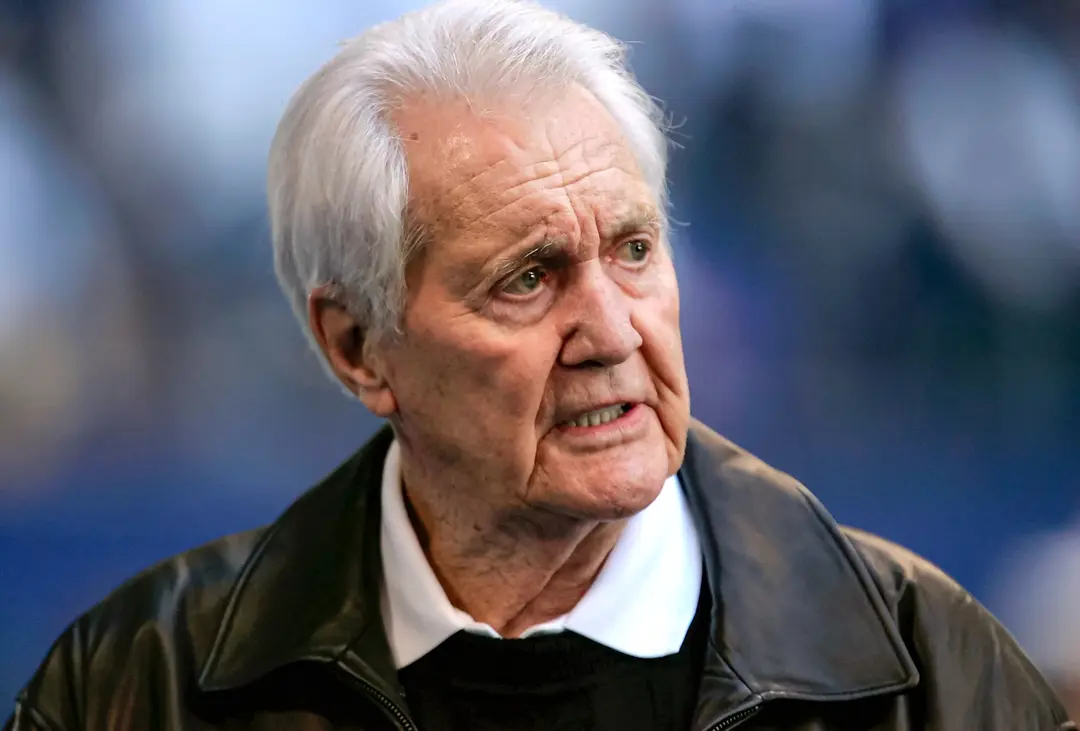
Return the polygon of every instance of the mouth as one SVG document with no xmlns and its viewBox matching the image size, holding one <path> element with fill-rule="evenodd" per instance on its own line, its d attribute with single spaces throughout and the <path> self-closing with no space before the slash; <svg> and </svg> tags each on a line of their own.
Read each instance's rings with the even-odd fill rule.
<svg viewBox="0 0 1080 731">
<path fill-rule="evenodd" d="M 622 417 L 633 408 L 633 404 L 627 403 L 620 403 L 584 413 L 573 419 L 562 422 L 559 426 L 563 428 L 580 428 L 595 427 L 612 422 Z"/>
</svg>

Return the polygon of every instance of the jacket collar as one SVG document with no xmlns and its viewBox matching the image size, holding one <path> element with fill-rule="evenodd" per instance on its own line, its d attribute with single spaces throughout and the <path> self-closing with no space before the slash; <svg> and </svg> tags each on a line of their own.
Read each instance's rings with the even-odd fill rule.
<svg viewBox="0 0 1080 731">
<path fill-rule="evenodd" d="M 202 666 L 198 685 L 207 691 L 236 689 L 254 682 L 274 670 L 300 661 L 339 662 L 350 647 L 360 648 L 372 679 L 383 692 L 396 690 L 395 673 L 380 617 L 379 490 L 383 460 L 394 436 L 388 426 L 378 431 L 361 450 L 288 508 L 265 532 L 235 582 L 210 652 Z"/>
<path fill-rule="evenodd" d="M 918 672 L 880 593 L 850 542 L 818 501 L 794 479 L 770 467 L 701 424 L 693 422 L 681 474 L 699 531 L 713 601 L 712 644 L 706 661 L 698 719 L 715 717 L 750 702 L 778 698 L 813 701 L 842 701 L 896 693 L 917 685 Z"/>
<path fill-rule="evenodd" d="M 918 683 L 917 671 L 880 594 L 854 549 L 816 499 L 792 478 L 777 472 L 696 421 L 692 424 L 680 477 L 695 516 L 713 598 L 712 639 L 705 665 L 699 717 L 709 718 L 756 699 L 844 700 L 900 691 Z M 377 433 L 357 454 L 295 503 L 267 530 L 235 582 L 214 642 L 198 680 L 205 691 L 237 688 L 253 682 L 273 670 L 301 660 L 335 663 L 370 682 L 385 694 L 394 694 L 398 686 L 380 616 L 379 491 L 383 461 L 393 437 L 388 426 Z"/>
</svg>

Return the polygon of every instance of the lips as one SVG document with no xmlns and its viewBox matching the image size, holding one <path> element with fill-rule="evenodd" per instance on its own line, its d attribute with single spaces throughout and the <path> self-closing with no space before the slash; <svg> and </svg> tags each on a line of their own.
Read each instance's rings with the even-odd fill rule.
<svg viewBox="0 0 1080 731">
<path fill-rule="evenodd" d="M 616 404 L 581 413 L 574 418 L 562 422 L 559 426 L 568 427 L 593 427 L 602 425 L 619 418 L 631 408 L 631 404 L 625 403 Z"/>
</svg>

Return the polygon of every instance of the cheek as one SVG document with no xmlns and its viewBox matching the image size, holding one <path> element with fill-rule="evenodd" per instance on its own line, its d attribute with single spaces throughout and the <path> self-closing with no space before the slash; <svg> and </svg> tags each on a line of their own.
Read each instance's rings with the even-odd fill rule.
<svg viewBox="0 0 1080 731">
<path fill-rule="evenodd" d="M 643 301 L 636 314 L 636 326 L 643 340 L 642 350 L 650 369 L 656 378 L 667 385 L 673 396 L 684 396 L 687 389 L 679 320 L 680 314 L 680 305 L 677 285 L 672 271 L 662 279 L 652 296 Z"/>
<path fill-rule="evenodd" d="M 679 322 L 679 299 L 673 276 L 670 286 L 665 288 L 663 295 L 652 298 L 636 318 L 636 326 L 642 337 L 642 353 L 649 370 L 655 392 L 657 414 L 668 443 L 669 468 L 673 472 L 681 464 L 690 417 L 689 387 L 684 363 Z"/>
<path fill-rule="evenodd" d="M 451 411 L 455 421 L 486 431 L 496 431 L 509 423 L 526 422 L 533 424 L 542 401 L 556 351 L 545 345 L 544 340 L 526 333 L 503 334 L 491 331 L 490 327 L 463 328 L 417 331 L 409 338 L 411 345 L 401 355 L 399 377 L 405 391 L 399 399 L 403 412 L 426 413 Z"/>
</svg>

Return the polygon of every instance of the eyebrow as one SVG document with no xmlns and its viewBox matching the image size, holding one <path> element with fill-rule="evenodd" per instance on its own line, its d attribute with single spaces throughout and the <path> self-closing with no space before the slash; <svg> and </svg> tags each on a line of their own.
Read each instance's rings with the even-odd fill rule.
<svg viewBox="0 0 1080 731">
<path fill-rule="evenodd" d="M 661 227 L 661 218 L 656 209 L 650 205 L 638 205 L 631 208 L 625 215 L 621 216 L 608 228 L 600 232 L 603 238 L 607 240 L 614 240 L 630 234 L 644 230 L 650 230 L 654 233 L 658 233 Z"/>
<path fill-rule="evenodd" d="M 497 259 L 489 272 L 482 276 L 482 282 L 498 282 L 516 272 L 531 263 L 545 263 L 553 264 L 569 258 L 567 238 L 561 236 L 550 236 L 544 238 L 541 242 L 521 251 L 509 253 Z M 635 205 L 611 225 L 600 231 L 601 238 L 607 241 L 618 239 L 633 233 L 648 230 L 658 234 L 660 227 L 660 216 L 652 205 Z"/>
</svg>

